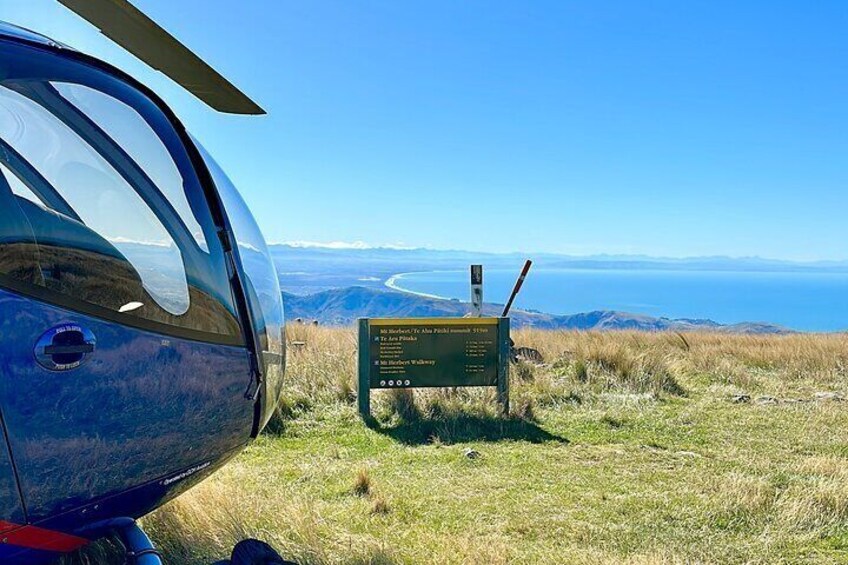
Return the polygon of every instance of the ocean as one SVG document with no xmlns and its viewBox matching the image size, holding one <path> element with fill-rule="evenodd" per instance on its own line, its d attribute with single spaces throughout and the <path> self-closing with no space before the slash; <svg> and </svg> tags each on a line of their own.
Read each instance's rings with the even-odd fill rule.
<svg viewBox="0 0 848 565">
<path fill-rule="evenodd" d="M 514 307 L 556 314 L 569 314 L 599 310 L 614 310 L 672 318 L 706 318 L 722 323 L 767 322 L 802 331 L 836 331 L 848 329 L 848 272 L 766 272 L 584 269 L 534 269 L 530 273 Z M 469 275 L 465 270 L 410 273 L 396 275 L 386 284 L 399 290 L 465 301 L 469 300 Z M 484 301 L 505 303 L 517 275 L 516 271 L 486 270 L 484 274 Z"/>
</svg>

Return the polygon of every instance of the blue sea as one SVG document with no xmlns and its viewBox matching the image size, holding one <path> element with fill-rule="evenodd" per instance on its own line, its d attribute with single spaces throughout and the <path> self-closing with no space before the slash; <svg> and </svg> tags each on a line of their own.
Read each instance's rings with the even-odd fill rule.
<svg viewBox="0 0 848 565">
<path fill-rule="evenodd" d="M 554 314 L 569 314 L 599 310 L 614 310 L 673 318 L 707 318 L 721 323 L 766 322 L 804 331 L 835 331 L 848 329 L 848 272 L 767 272 L 581 269 L 537 269 L 531 271 L 515 304 L 518 308 L 531 309 Z M 441 271 L 401 274 L 388 283 L 395 288 L 411 292 L 468 301 L 470 292 L 467 271 Z M 484 298 L 486 302 L 505 302 L 518 274 L 514 271 L 488 270 L 484 272 Z"/>
</svg>

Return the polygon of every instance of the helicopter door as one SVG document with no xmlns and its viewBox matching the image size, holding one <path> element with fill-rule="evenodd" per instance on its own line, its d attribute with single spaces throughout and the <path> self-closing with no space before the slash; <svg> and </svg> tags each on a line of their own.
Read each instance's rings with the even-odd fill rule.
<svg viewBox="0 0 848 565">
<path fill-rule="evenodd" d="M 249 209 L 228 177 L 213 158 L 198 141 L 194 141 L 205 162 L 227 211 L 228 216 L 237 244 L 240 261 L 246 277 L 245 286 L 255 333 L 258 337 L 258 349 L 260 353 L 263 377 L 259 397 L 261 407 L 254 433 L 263 428 L 269 421 L 276 407 L 282 391 L 285 366 L 285 329 L 282 299 L 277 273 L 264 238 Z"/>
<path fill-rule="evenodd" d="M 110 74 L 58 55 L 0 41 L 0 242 L 0 405 L 29 522 L 35 522 L 139 485 L 199 468 L 210 468 L 249 441 L 255 406 L 244 394 L 252 376 L 230 284 L 228 267 L 202 188 L 181 139 L 164 113 L 146 96 Z M 156 501 L 137 498 L 137 513 L 144 513 Z"/>
</svg>

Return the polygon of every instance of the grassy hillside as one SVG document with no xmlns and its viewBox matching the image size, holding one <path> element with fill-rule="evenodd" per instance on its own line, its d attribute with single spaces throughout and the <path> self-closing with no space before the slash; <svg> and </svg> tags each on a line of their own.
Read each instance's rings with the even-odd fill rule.
<svg viewBox="0 0 848 565">
<path fill-rule="evenodd" d="M 211 479 L 143 521 L 171 564 L 205 563 L 224 556 L 235 541 L 248 534 L 265 539 L 301 563 L 831 563 L 848 561 L 848 403 L 838 400 L 848 389 L 848 337 L 841 335 L 748 336 L 704 333 L 587 333 L 528 330 L 516 332 L 516 343 L 540 349 L 547 364 L 513 366 L 513 413 L 509 419 L 498 419 L 490 391 L 461 389 L 410 394 L 376 393 L 376 424 L 368 428 L 357 417 L 354 404 L 355 335 L 352 330 L 294 326 L 288 338 L 307 344 L 290 352 L 287 393 L 274 425 L 248 450 Z"/>
</svg>

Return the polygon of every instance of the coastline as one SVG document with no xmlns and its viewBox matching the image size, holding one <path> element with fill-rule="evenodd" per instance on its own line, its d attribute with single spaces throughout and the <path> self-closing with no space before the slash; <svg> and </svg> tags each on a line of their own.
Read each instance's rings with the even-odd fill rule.
<svg viewBox="0 0 848 565">
<path fill-rule="evenodd" d="M 408 275 L 424 273 L 434 273 L 440 271 L 418 271 L 414 272 L 410 272 L 394 274 L 385 281 L 384 284 L 387 288 L 400 292 L 425 298 L 441 300 L 452 300 L 451 298 L 433 294 L 414 291 L 404 288 L 398 285 L 399 280 Z"/>
<path fill-rule="evenodd" d="M 801 332 L 824 333 L 845 331 L 848 308 L 837 300 L 837 294 L 848 285 L 848 276 L 834 273 L 786 273 L 698 271 L 694 272 L 596 271 L 561 269 L 545 269 L 534 272 L 535 294 L 527 293 L 523 308 L 554 315 L 568 315 L 573 312 L 616 311 L 677 320 L 711 320 L 724 325 L 747 323 L 753 320 L 766 320 L 764 324 L 779 326 Z M 384 279 L 381 285 L 390 290 L 429 300 L 468 302 L 463 286 L 466 271 L 457 269 L 425 269 L 396 273 Z M 495 268 L 489 272 L 490 294 L 498 295 L 511 279 Z M 558 290 L 566 286 L 573 289 L 566 295 Z M 446 295 L 430 292 L 441 290 L 451 294 Z M 421 291 L 410 289 L 412 281 Z"/>
</svg>

